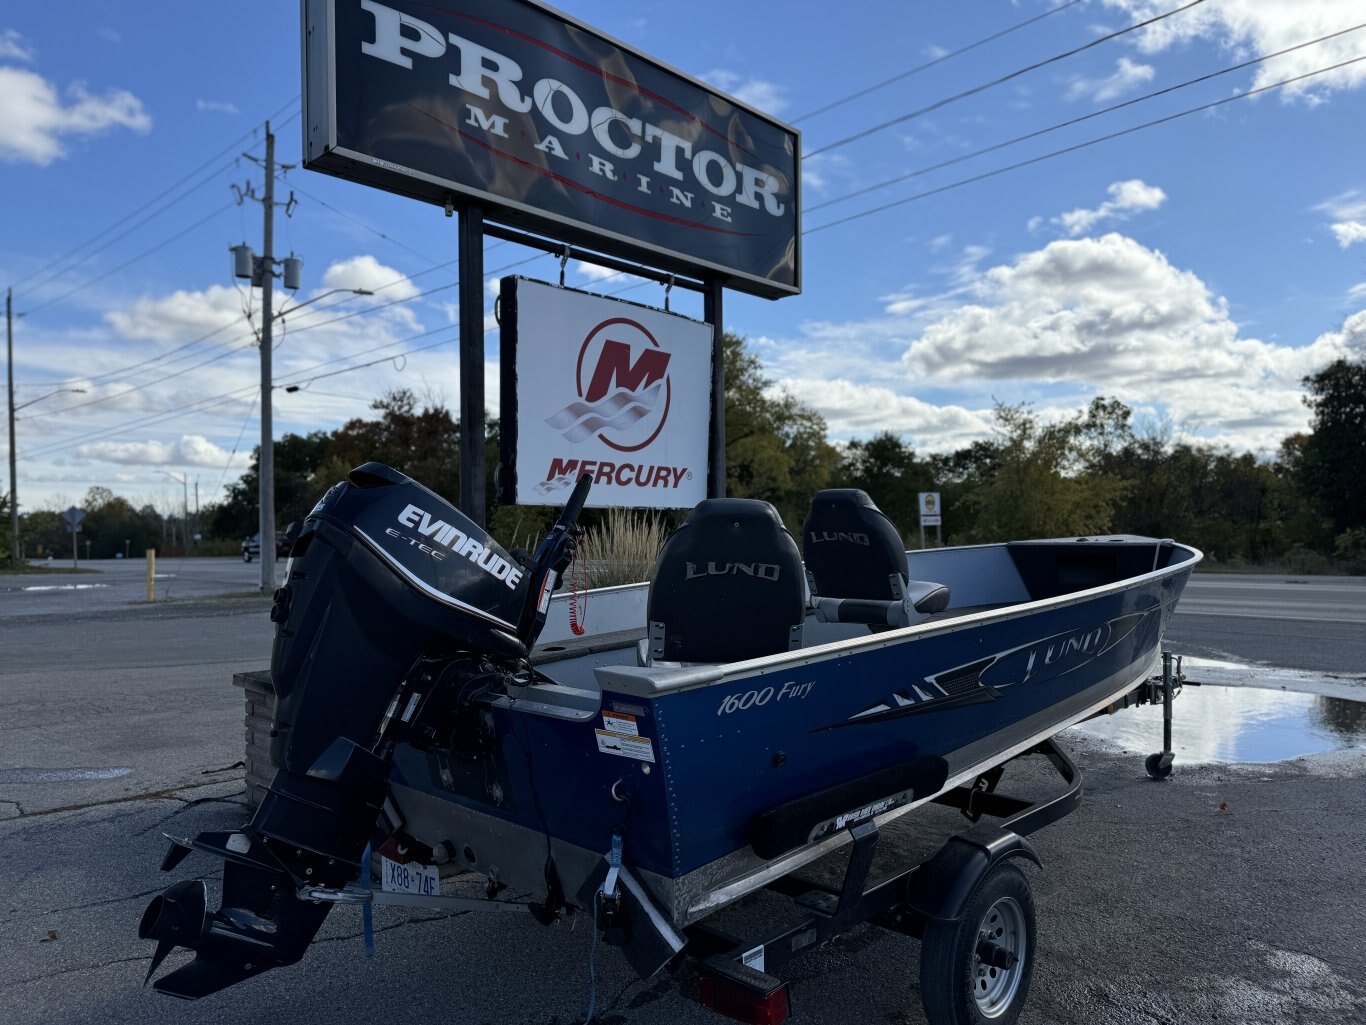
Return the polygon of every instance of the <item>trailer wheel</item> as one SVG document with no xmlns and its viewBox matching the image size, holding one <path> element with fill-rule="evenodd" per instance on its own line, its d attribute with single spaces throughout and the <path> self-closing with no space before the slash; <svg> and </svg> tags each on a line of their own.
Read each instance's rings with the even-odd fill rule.
<svg viewBox="0 0 1366 1025">
<path fill-rule="evenodd" d="M 1014 1025 L 1026 1000 L 1032 971 L 1036 932 L 1035 910 L 1028 882 L 1021 870 L 1007 861 L 994 866 L 979 882 L 958 921 L 950 923 L 927 923 L 922 941 L 920 973 L 922 1003 L 930 1025 Z"/>
<path fill-rule="evenodd" d="M 1172 761 L 1167 761 L 1166 765 L 1162 764 L 1164 755 L 1161 751 L 1148 755 L 1145 761 L 1145 770 L 1151 779 L 1160 781 L 1169 777 L 1173 770 Z"/>
</svg>

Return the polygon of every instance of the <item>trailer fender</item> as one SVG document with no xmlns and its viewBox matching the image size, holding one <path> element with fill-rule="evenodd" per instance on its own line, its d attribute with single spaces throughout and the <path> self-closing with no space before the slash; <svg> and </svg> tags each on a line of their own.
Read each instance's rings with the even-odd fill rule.
<svg viewBox="0 0 1366 1025">
<path fill-rule="evenodd" d="M 1033 847 L 1025 837 L 1006 829 L 985 824 L 952 837 L 938 852 L 912 874 L 907 885 L 906 907 L 912 912 L 938 922 L 952 922 L 960 918 L 969 898 L 979 883 L 998 862 L 1013 858 L 1024 858 L 1041 868 L 1042 864 Z"/>
</svg>

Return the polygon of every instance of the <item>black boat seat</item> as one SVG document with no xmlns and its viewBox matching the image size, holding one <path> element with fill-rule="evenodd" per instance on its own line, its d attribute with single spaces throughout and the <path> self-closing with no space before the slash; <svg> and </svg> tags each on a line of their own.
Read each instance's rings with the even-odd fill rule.
<svg viewBox="0 0 1366 1025">
<path fill-rule="evenodd" d="M 828 489 L 816 494 L 803 527 L 803 554 L 810 583 L 811 605 L 819 622 L 864 623 L 875 629 L 913 625 L 949 607 L 950 591 L 944 584 L 909 579 L 905 549 L 897 529 L 864 492 L 857 489 Z"/>
<path fill-rule="evenodd" d="M 804 581 L 799 550 L 773 506 L 763 501 L 727 498 L 703 500 L 665 543 L 651 575 L 647 604 L 648 633 L 641 663 L 731 663 L 800 648 L 805 609 Z"/>
</svg>

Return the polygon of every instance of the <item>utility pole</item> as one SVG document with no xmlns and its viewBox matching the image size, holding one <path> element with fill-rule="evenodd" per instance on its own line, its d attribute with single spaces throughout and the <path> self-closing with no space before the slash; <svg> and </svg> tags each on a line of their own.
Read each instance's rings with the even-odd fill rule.
<svg viewBox="0 0 1366 1025">
<path fill-rule="evenodd" d="M 273 225 L 275 160 L 274 151 L 275 138 L 267 121 L 265 150 L 262 300 L 263 307 L 260 358 L 261 386 L 261 439 L 259 452 L 261 587 L 263 594 L 275 591 L 275 539 L 272 374 Z"/>
<path fill-rule="evenodd" d="M 9 467 L 10 490 L 9 494 L 11 537 L 10 561 L 12 566 L 17 568 L 19 561 L 19 530 L 17 506 L 17 476 L 16 461 L 17 447 L 15 429 L 13 336 L 12 289 L 7 289 L 6 310 L 8 395 Z"/>
<path fill-rule="evenodd" d="M 261 202 L 263 207 L 263 254 L 256 258 L 245 244 L 233 248 L 236 277 L 247 277 L 262 289 L 262 328 L 260 334 L 260 377 L 261 435 L 258 460 L 259 486 L 259 534 L 261 557 L 260 591 L 271 594 L 275 588 L 275 513 L 272 399 L 273 379 L 272 360 L 273 338 L 273 289 L 276 261 L 273 255 L 273 221 L 275 206 L 275 137 L 267 120 L 265 127 L 265 157 L 263 162 L 247 153 L 248 159 L 261 163 L 264 173 L 264 193 L 259 198 L 251 186 L 236 190 L 239 204 L 247 197 Z M 282 260 L 284 287 L 291 290 L 298 288 L 301 261 L 292 256 Z M 288 216 L 294 204 L 293 193 L 284 205 Z M 281 165 L 280 170 L 288 170 L 293 165 Z"/>
</svg>

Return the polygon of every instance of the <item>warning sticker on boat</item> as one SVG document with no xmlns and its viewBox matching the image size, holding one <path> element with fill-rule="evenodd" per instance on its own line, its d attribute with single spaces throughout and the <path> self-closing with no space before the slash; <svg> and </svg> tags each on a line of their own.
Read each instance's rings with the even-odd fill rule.
<svg viewBox="0 0 1366 1025">
<path fill-rule="evenodd" d="M 651 740 L 647 738 L 622 734 L 600 729 L 595 730 L 598 748 L 600 752 L 653 763 L 655 759 Z"/>
<path fill-rule="evenodd" d="M 603 718 L 604 728 L 609 732 L 630 736 L 639 736 L 639 732 L 634 715 L 615 712 L 603 712 Z"/>
</svg>

